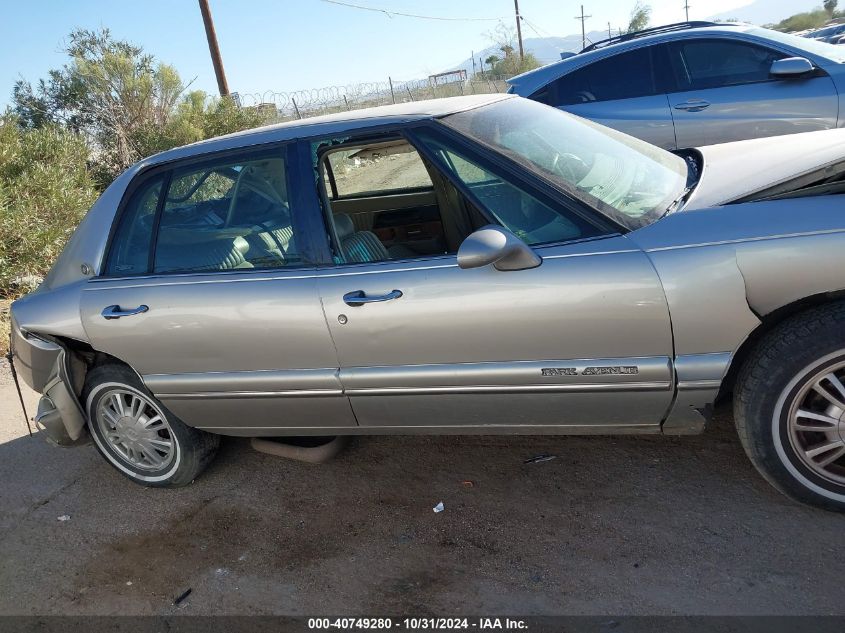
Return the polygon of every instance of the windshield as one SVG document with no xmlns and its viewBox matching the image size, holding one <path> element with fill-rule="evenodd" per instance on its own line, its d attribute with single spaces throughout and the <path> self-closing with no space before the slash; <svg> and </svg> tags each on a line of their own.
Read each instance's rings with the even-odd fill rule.
<svg viewBox="0 0 845 633">
<path fill-rule="evenodd" d="M 442 121 L 456 130 L 493 148 L 541 175 L 629 229 L 639 228 L 658 219 L 684 194 L 687 177 L 686 162 L 677 156 L 647 143 L 548 106 L 520 98 L 512 98 L 486 106 L 448 116 Z"/>
<path fill-rule="evenodd" d="M 845 62 L 845 46 L 831 44 L 804 37 L 761 28 L 756 28 L 748 31 L 748 34 L 752 34 L 797 49 L 805 51 L 813 55 L 817 55 L 839 63 Z"/>
</svg>

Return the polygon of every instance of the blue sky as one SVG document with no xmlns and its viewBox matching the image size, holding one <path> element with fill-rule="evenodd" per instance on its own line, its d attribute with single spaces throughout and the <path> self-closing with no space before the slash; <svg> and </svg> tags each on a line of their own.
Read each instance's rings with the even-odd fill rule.
<svg viewBox="0 0 845 633">
<path fill-rule="evenodd" d="M 369 81 L 418 78 L 450 68 L 491 43 L 485 34 L 497 25 L 494 21 L 438 21 L 396 17 L 329 4 L 320 0 L 210 0 L 230 88 L 245 94 L 269 91 L 288 91 Z M 194 80 L 191 87 L 217 92 L 198 5 L 195 0 L 38 0 L 5 2 L 0 27 L 0 108 L 8 103 L 14 81 L 21 77 L 35 81 L 66 60 L 60 51 L 66 36 L 74 27 L 90 28 L 109 27 L 116 37 L 133 41 L 161 60 L 176 66 L 184 80 Z M 512 25 L 513 1 L 507 0 L 349 0 L 358 4 L 441 17 L 503 18 Z M 580 32 L 580 24 L 574 19 L 580 3 L 557 0 L 520 0 L 521 13 L 544 35 L 565 35 Z M 586 0 L 585 12 L 593 15 L 586 28 L 603 29 L 609 21 L 623 27 L 636 0 Z M 691 0 L 690 18 L 696 19 L 748 5 L 752 0 Z M 683 0 L 652 0 L 653 24 L 683 20 Z M 526 27 L 524 37 L 537 37 L 537 33 Z M 810 0 L 794 0 L 796 5 L 814 5 Z"/>
</svg>

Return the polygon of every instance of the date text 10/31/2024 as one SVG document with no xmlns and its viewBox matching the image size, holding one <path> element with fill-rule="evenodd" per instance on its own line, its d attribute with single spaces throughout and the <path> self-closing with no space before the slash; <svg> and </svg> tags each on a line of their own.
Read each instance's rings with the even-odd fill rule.
<svg viewBox="0 0 845 633">
<path fill-rule="evenodd" d="M 364 629 L 375 630 L 476 630 L 525 630 L 529 627 L 525 620 L 517 619 L 492 617 L 472 618 L 409 618 L 395 619 L 389 618 L 308 618 L 308 630 L 360 630 Z"/>
</svg>

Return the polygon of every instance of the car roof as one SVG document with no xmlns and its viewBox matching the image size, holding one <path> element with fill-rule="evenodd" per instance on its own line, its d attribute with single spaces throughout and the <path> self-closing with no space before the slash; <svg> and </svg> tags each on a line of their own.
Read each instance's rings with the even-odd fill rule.
<svg viewBox="0 0 845 633">
<path fill-rule="evenodd" d="M 753 25 L 744 23 L 725 23 L 681 29 L 651 32 L 618 41 L 611 41 L 606 44 L 579 53 L 556 62 L 516 76 L 508 80 L 510 85 L 532 90 L 564 75 L 571 71 L 603 58 L 617 53 L 642 47 L 661 42 L 678 40 L 703 35 L 733 35 L 746 32 L 758 28 Z"/>
<path fill-rule="evenodd" d="M 201 141 L 162 152 L 140 162 L 146 166 L 213 152 L 298 138 L 328 135 L 390 124 L 404 124 L 416 121 L 442 117 L 514 97 L 506 94 L 486 94 L 455 97 L 448 97 L 366 108 L 323 115 L 250 129 Z"/>
</svg>

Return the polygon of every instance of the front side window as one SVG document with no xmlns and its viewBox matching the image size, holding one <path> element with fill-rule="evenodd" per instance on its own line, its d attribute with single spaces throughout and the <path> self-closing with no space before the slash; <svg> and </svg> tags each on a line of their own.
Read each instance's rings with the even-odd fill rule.
<svg viewBox="0 0 845 633">
<path fill-rule="evenodd" d="M 553 106 L 561 106 L 650 96 L 658 93 L 658 83 L 655 75 L 650 47 L 614 55 L 609 58 L 600 60 L 572 72 L 549 84 L 531 98 Z"/>
<path fill-rule="evenodd" d="M 439 256 L 456 252 L 463 239 L 476 228 L 488 223 L 482 215 L 464 201 L 453 185 L 421 157 L 416 148 L 404 137 L 373 139 L 328 139 L 314 143 L 312 148 L 316 180 L 319 185 L 336 264 L 358 264 Z"/>
<path fill-rule="evenodd" d="M 652 222 L 663 215 L 684 192 L 687 184 L 687 166 L 683 159 L 645 142 L 553 108 L 528 100 L 513 98 L 445 117 L 440 121 L 459 132 L 489 147 L 559 186 L 573 196 L 631 230 Z"/>
<path fill-rule="evenodd" d="M 670 48 L 671 63 L 677 86 L 679 91 L 707 89 L 767 81 L 771 78 L 770 71 L 773 62 L 787 56 L 776 51 L 749 43 L 726 40 L 691 40 L 673 43 Z"/>
<path fill-rule="evenodd" d="M 301 264 L 288 198 L 287 181 L 284 160 L 278 153 L 239 159 L 222 159 L 158 174 L 137 190 L 127 204 L 113 241 L 106 273 L 110 275 L 201 272 L 293 266 Z"/>
<path fill-rule="evenodd" d="M 439 159 L 450 175 L 464 185 L 493 219 L 530 245 L 559 242 L 595 236 L 599 231 L 576 216 L 561 209 L 549 206 L 527 191 L 495 173 L 466 154 L 425 131 L 418 131 L 417 136 Z"/>
</svg>

